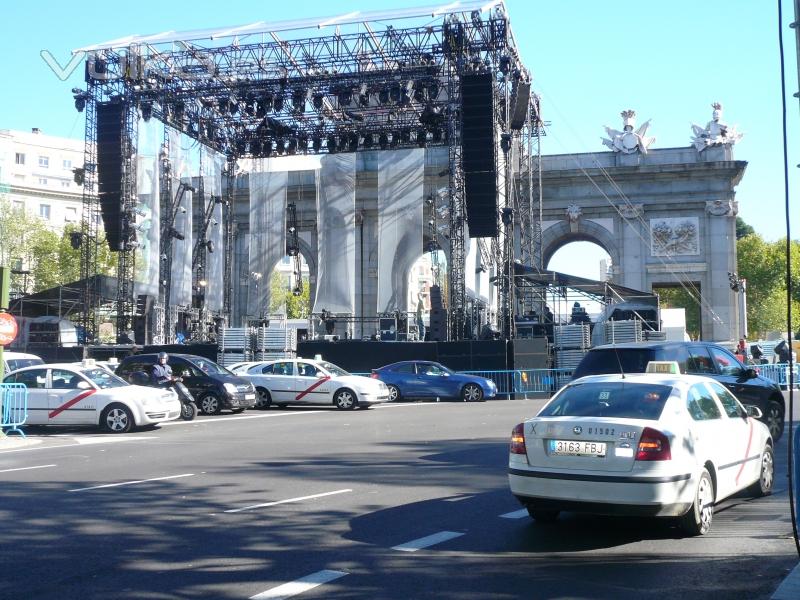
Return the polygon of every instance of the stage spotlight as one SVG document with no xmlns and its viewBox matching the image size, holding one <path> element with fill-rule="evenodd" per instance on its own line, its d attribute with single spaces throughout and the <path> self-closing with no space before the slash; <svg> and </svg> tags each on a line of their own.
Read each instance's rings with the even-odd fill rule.
<svg viewBox="0 0 800 600">
<path fill-rule="evenodd" d="M 266 157 L 270 156 L 272 154 L 274 147 L 272 140 L 264 140 L 262 143 L 262 155 Z"/>
<path fill-rule="evenodd" d="M 389 93 L 389 97 L 391 101 L 396 103 L 400 102 L 402 96 L 402 92 L 399 84 L 394 84 L 390 89 Z"/>
<path fill-rule="evenodd" d="M 435 82 L 430 83 L 427 91 L 429 101 L 434 101 L 438 99 L 439 94 L 440 90 L 438 82 L 434 81 Z"/>
<path fill-rule="evenodd" d="M 77 231 L 69 233 L 70 239 L 70 244 L 72 248 L 76 250 L 80 248 L 82 244 L 82 233 Z"/>
<path fill-rule="evenodd" d="M 368 107 L 370 103 L 370 98 L 368 94 L 367 93 L 363 93 L 359 95 L 359 105 L 364 108 Z"/>
<path fill-rule="evenodd" d="M 241 156 L 247 153 L 247 142 L 244 140 L 237 140 L 236 145 L 236 150 L 238 155 Z"/>
<path fill-rule="evenodd" d="M 297 151 L 298 143 L 297 138 L 293 138 L 288 141 L 287 147 L 287 151 L 289 155 L 295 155 Z"/>
<path fill-rule="evenodd" d="M 206 248 L 209 253 L 213 253 L 214 251 L 214 244 L 212 240 L 208 240 L 205 244 Z"/>
<path fill-rule="evenodd" d="M 416 140 L 419 147 L 425 147 L 427 140 L 427 131 L 424 129 L 419 129 L 417 133 Z"/>
<path fill-rule="evenodd" d="M 174 227 L 170 227 L 168 231 L 169 236 L 181 241 L 185 240 L 185 236 L 176 229 Z"/>
<path fill-rule="evenodd" d="M 259 140 L 255 139 L 250 141 L 250 151 L 254 157 L 258 157 L 262 151 L 262 144 Z"/>
<path fill-rule="evenodd" d="M 256 117 L 262 118 L 266 116 L 267 112 L 271 111 L 273 106 L 273 99 L 271 95 L 265 95 L 258 99 L 256 106 Z"/>
<path fill-rule="evenodd" d="M 359 134 L 354 132 L 350 134 L 348 142 L 348 147 L 351 152 L 355 152 L 358 148 L 359 138 Z"/>
<path fill-rule="evenodd" d="M 511 60 L 508 55 L 504 55 L 500 57 L 499 64 L 499 70 L 504 74 L 508 74 L 510 70 Z"/>
<path fill-rule="evenodd" d="M 432 140 L 434 143 L 438 143 L 442 142 L 443 138 L 443 132 L 441 129 L 437 128 L 432 131 Z"/>
<path fill-rule="evenodd" d="M 349 136 L 346 134 L 341 134 L 339 137 L 338 143 L 338 147 L 343 151 L 349 146 Z"/>
<path fill-rule="evenodd" d="M 425 102 L 426 98 L 425 89 L 422 87 L 417 87 L 414 91 L 413 97 L 416 102 L 421 103 Z"/>
<path fill-rule="evenodd" d="M 86 104 L 86 100 L 84 96 L 80 95 L 81 96 L 75 96 L 74 101 L 75 108 L 79 112 L 83 112 L 85 108 Z"/>
<path fill-rule="evenodd" d="M 400 131 L 393 131 L 391 137 L 391 147 L 395 147 L 399 144 L 401 139 L 401 135 Z"/>
<path fill-rule="evenodd" d="M 403 143 L 407 143 L 411 141 L 411 132 L 409 129 L 405 128 L 401 131 L 400 139 Z"/>
<path fill-rule="evenodd" d="M 327 138 L 327 149 L 330 154 L 335 153 L 337 150 L 337 141 L 335 136 L 333 135 L 332 135 Z M 316 144 L 316 139 L 315 142 Z"/>
<path fill-rule="evenodd" d="M 363 114 L 348 110 L 345 110 L 344 113 L 347 117 L 354 121 L 363 122 L 364 120 L 364 116 Z"/>
<path fill-rule="evenodd" d="M 152 103 L 148 102 L 143 102 L 140 106 L 141 115 L 144 121 L 148 122 L 152 116 Z"/>
<path fill-rule="evenodd" d="M 312 140 L 312 146 L 311 146 L 314 152 L 319 152 L 322 146 L 322 140 L 319 136 L 314 136 Z"/>
<path fill-rule="evenodd" d="M 273 99 L 273 109 L 276 114 L 282 111 L 284 107 L 284 100 L 283 96 L 279 95 Z"/>
<path fill-rule="evenodd" d="M 337 94 L 337 99 L 340 107 L 342 107 L 350 104 L 352 100 L 352 93 L 350 89 L 343 89 Z"/>
<path fill-rule="evenodd" d="M 390 99 L 390 93 L 388 88 L 384 87 L 379 91 L 378 95 L 379 103 L 382 104 L 387 104 Z"/>
<path fill-rule="evenodd" d="M 313 106 L 316 110 L 320 110 L 323 108 L 324 102 L 324 95 L 318 93 L 313 96 L 312 102 Z"/>
<path fill-rule="evenodd" d="M 389 143 L 389 139 L 386 133 L 381 133 L 379 136 L 378 141 L 379 147 L 382 149 L 386 149 Z"/>
<path fill-rule="evenodd" d="M 73 178 L 76 185 L 83 186 L 85 181 L 85 169 L 83 168 L 77 167 L 73 169 Z"/>
<path fill-rule="evenodd" d="M 294 296 L 301 296 L 302 294 L 302 288 L 298 286 L 294 288 L 293 293 Z"/>
<path fill-rule="evenodd" d="M 276 148 L 277 152 L 279 155 L 283 155 L 285 153 L 286 149 L 285 141 L 281 139 L 278 139 L 276 143 Z"/>
<path fill-rule="evenodd" d="M 369 133 L 367 133 L 364 137 L 363 144 L 364 148 L 371 148 L 374 144 L 374 138 L 373 134 Z"/>
<path fill-rule="evenodd" d="M 309 145 L 309 141 L 307 137 L 305 136 L 301 136 L 298 140 L 298 146 L 301 151 L 306 152 L 308 149 Z"/>
<path fill-rule="evenodd" d="M 292 104 L 295 110 L 299 112 L 303 111 L 305 104 L 306 93 L 305 90 L 298 89 L 293 92 L 292 97 Z"/>
<path fill-rule="evenodd" d="M 234 100 L 236 99 L 231 98 L 229 104 L 229 111 L 231 115 L 236 115 L 239 111 L 239 106 L 238 101 Z M 183 108 L 182 106 L 181 109 L 181 113 L 182 115 Z"/>
</svg>

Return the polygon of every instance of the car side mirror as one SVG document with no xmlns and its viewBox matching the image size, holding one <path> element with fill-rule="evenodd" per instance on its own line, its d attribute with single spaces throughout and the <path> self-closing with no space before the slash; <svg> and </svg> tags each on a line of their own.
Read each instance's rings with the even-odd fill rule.
<svg viewBox="0 0 800 600">
<path fill-rule="evenodd" d="M 744 377 L 747 379 L 753 379 L 758 377 L 756 370 L 750 367 L 744 369 Z"/>
<path fill-rule="evenodd" d="M 748 417 L 752 417 L 756 419 L 762 419 L 763 413 L 759 407 L 752 405 L 745 405 L 746 413 Z"/>
<path fill-rule="evenodd" d="M 84 381 L 81 381 L 77 383 L 77 389 L 88 390 L 88 389 L 92 389 L 92 387 L 88 382 Z"/>
</svg>

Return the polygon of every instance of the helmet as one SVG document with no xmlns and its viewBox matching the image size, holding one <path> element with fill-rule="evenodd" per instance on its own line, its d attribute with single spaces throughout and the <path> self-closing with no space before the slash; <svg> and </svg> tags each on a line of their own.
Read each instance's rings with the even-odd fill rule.
<svg viewBox="0 0 800 600">
<path fill-rule="evenodd" d="M 163 359 L 168 360 L 169 357 L 167 353 L 165 352 L 160 352 L 158 355 L 158 359 L 159 361 Z"/>
</svg>

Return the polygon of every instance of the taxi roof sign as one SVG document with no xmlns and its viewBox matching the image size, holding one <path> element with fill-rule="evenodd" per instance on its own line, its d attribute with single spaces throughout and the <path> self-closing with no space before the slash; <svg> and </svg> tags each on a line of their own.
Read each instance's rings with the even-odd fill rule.
<svg viewBox="0 0 800 600">
<path fill-rule="evenodd" d="M 679 363 L 676 361 L 649 361 L 646 367 L 646 373 L 668 374 L 672 374 L 676 375 L 680 373 Z"/>
</svg>

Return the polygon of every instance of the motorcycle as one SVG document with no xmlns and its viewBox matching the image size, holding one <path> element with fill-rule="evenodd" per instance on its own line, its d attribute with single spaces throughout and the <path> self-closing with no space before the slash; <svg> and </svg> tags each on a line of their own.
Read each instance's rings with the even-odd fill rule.
<svg viewBox="0 0 800 600">
<path fill-rule="evenodd" d="M 179 377 L 174 379 L 169 385 L 174 388 L 181 403 L 181 420 L 190 421 L 194 419 L 198 413 L 198 409 L 194 399 L 187 387 L 182 382 L 182 378 Z"/>
</svg>

